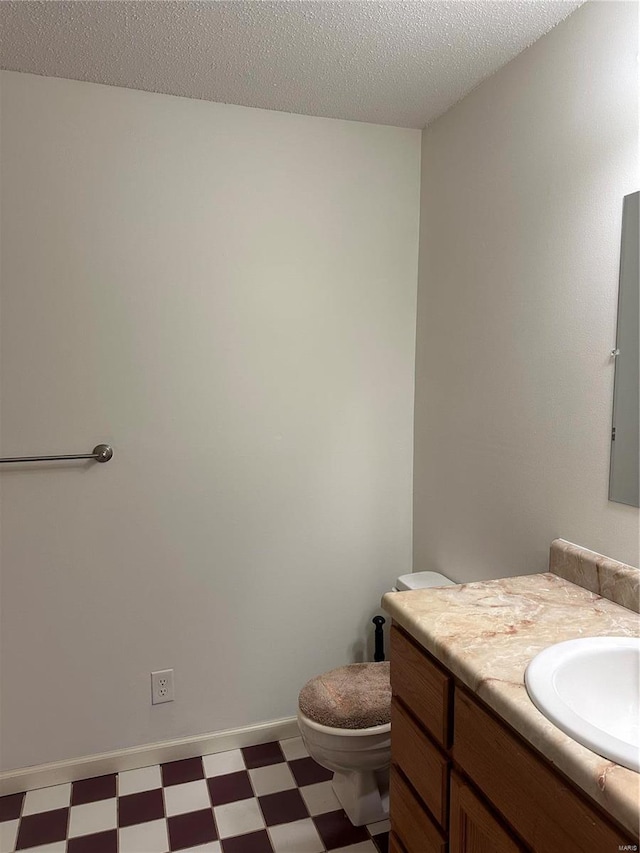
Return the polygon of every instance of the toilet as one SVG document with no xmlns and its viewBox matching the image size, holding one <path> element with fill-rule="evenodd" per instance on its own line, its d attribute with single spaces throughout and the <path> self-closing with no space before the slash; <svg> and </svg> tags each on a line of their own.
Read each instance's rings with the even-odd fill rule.
<svg viewBox="0 0 640 853">
<path fill-rule="evenodd" d="M 377 822 L 388 817 L 389 789 L 389 772 L 391 753 L 391 693 L 388 662 L 346 665 L 322 674 L 308 681 L 299 695 L 298 723 L 302 738 L 311 757 L 319 764 L 334 773 L 332 781 L 333 790 L 350 820 L 356 826 Z M 452 580 L 436 572 L 418 572 L 398 577 L 393 592 L 455 585 Z"/>
</svg>

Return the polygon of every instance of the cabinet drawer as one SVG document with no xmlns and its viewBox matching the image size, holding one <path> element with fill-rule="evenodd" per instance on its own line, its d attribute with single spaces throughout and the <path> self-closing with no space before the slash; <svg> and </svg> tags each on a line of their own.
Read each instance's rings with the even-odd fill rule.
<svg viewBox="0 0 640 853">
<path fill-rule="evenodd" d="M 453 757 L 525 842 L 538 853 L 583 853 L 587 851 L 617 851 L 619 845 L 632 844 L 634 840 L 610 824 L 581 797 L 555 772 L 504 725 L 496 720 L 465 692 L 456 688 Z"/>
<path fill-rule="evenodd" d="M 392 766 L 390 782 L 390 809 L 392 830 L 408 853 L 445 853 L 446 847 L 446 842 L 440 831 L 424 809 L 396 768 Z"/>
<path fill-rule="evenodd" d="M 451 691 L 451 679 L 421 651 L 396 627 L 392 625 L 391 634 L 391 684 L 393 693 L 400 698 L 432 736 L 436 742 L 446 748 L 450 743 L 449 722 L 449 714 Z"/>
<path fill-rule="evenodd" d="M 525 850 L 498 821 L 488 808 L 481 802 L 471 787 L 453 772 L 451 778 L 450 849 L 450 853 L 503 853 L 524 853 Z"/>
<path fill-rule="evenodd" d="M 442 827 L 446 827 L 448 761 L 420 728 L 416 724 L 395 698 L 392 703 L 391 722 L 391 739 L 392 761 L 401 767 L 402 771 L 438 822 Z"/>
</svg>

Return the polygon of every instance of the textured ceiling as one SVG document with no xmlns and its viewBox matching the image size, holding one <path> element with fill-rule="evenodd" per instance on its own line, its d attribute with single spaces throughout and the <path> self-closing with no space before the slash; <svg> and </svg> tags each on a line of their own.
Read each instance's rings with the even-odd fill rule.
<svg viewBox="0 0 640 853">
<path fill-rule="evenodd" d="M 282 111 L 421 128 L 581 5 L 573 1 L 495 2 L 431 2 L 424 0 L 409 2 L 315 2 L 308 0 L 205 2 L 124 2 L 38 2 L 3 0 L 0 4 L 0 68 Z"/>
</svg>

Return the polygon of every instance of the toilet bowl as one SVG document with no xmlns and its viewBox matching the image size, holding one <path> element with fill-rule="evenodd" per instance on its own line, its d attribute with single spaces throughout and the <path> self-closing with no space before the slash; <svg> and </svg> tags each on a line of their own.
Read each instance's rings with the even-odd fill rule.
<svg viewBox="0 0 640 853">
<path fill-rule="evenodd" d="M 301 735 L 311 757 L 320 765 L 333 772 L 332 787 L 341 805 L 352 823 L 357 826 L 382 820 L 388 817 L 389 799 L 389 772 L 391 756 L 391 732 L 390 715 L 391 693 L 388 677 L 388 664 L 353 664 L 330 671 L 309 681 L 301 691 L 297 718 Z M 453 581 L 440 574 L 432 572 L 422 572 L 403 576 L 397 579 L 394 591 L 453 585 Z M 314 702 L 309 699 L 309 688 L 327 681 L 324 699 Z M 370 686 L 375 701 L 367 702 L 367 691 Z M 338 683 L 330 683 L 336 675 L 340 677 Z M 386 690 L 380 687 L 386 678 Z M 373 725 L 367 723 L 367 719 L 376 720 Z"/>
<path fill-rule="evenodd" d="M 345 729 L 326 726 L 316 722 L 298 710 L 298 723 L 303 740 L 310 754 L 318 764 L 334 772 L 332 783 L 333 789 L 344 810 L 352 823 L 357 826 L 382 820 L 388 816 L 388 787 L 391 746 L 391 723 L 360 729 Z"/>
</svg>

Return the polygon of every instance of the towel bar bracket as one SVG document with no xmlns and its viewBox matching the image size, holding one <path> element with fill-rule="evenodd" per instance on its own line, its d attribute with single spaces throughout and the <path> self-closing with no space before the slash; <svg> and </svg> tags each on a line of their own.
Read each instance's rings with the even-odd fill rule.
<svg viewBox="0 0 640 853">
<path fill-rule="evenodd" d="M 92 454 L 95 458 L 97 462 L 104 463 L 109 461 L 113 456 L 113 450 L 111 446 L 107 444 L 100 444 L 93 448 Z"/>
</svg>

